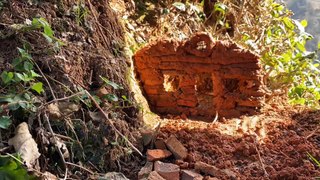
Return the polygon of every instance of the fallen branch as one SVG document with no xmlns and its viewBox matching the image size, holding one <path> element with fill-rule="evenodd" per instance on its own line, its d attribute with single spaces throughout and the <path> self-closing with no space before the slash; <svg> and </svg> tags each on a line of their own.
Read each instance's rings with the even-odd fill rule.
<svg viewBox="0 0 320 180">
<path fill-rule="evenodd" d="M 107 115 L 96 101 L 86 89 L 85 92 L 89 98 L 93 101 L 94 104 L 103 115 L 110 124 L 111 126 L 116 132 L 118 134 L 128 143 L 130 147 L 136 151 L 139 155 L 143 156 L 143 154 L 126 138 L 128 137 L 126 137 L 117 129 L 113 123 L 109 118 L 108 115 Z"/>
</svg>

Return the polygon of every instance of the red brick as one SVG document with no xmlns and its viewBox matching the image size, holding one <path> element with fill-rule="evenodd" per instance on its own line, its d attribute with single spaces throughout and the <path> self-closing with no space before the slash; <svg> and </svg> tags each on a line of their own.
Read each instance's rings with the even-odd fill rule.
<svg viewBox="0 0 320 180">
<path fill-rule="evenodd" d="M 179 140 L 173 135 L 172 135 L 166 140 L 166 144 L 168 148 L 174 155 L 176 159 L 184 159 L 186 158 L 188 154 L 187 150 Z"/>
<path fill-rule="evenodd" d="M 199 174 L 194 171 L 188 170 L 182 170 L 181 180 L 203 180 L 203 176 Z"/>
<path fill-rule="evenodd" d="M 212 165 L 207 164 L 203 162 L 202 162 L 199 161 L 195 163 L 195 170 L 199 171 L 208 175 L 214 176 L 218 176 L 216 175 L 221 174 L 221 171 L 216 167 Z"/>
<path fill-rule="evenodd" d="M 149 176 L 148 179 L 149 180 L 166 180 L 160 175 L 158 175 L 160 174 L 155 171 L 152 171 Z"/>
<path fill-rule="evenodd" d="M 173 154 L 170 151 L 161 149 L 156 149 L 152 150 L 151 149 L 147 150 L 147 160 L 150 161 L 155 161 L 164 159 L 169 157 Z"/>
<path fill-rule="evenodd" d="M 177 102 L 178 105 L 183 106 L 192 107 L 196 107 L 196 106 L 198 102 L 195 100 L 191 100 L 179 99 Z"/>
<path fill-rule="evenodd" d="M 179 166 L 176 165 L 171 163 L 163 163 L 159 161 L 156 161 L 154 164 L 154 170 L 160 174 L 164 179 L 169 180 L 179 180 L 180 178 L 180 170 Z"/>
</svg>

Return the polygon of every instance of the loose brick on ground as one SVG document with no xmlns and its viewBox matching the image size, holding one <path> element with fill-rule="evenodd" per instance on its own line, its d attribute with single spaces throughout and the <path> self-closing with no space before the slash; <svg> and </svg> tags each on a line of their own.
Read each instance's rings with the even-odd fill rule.
<svg viewBox="0 0 320 180">
<path fill-rule="evenodd" d="M 180 178 L 180 170 L 179 166 L 171 163 L 165 163 L 158 161 L 157 160 L 154 164 L 154 170 L 160 174 L 161 176 L 167 180 L 179 180 Z"/>
</svg>

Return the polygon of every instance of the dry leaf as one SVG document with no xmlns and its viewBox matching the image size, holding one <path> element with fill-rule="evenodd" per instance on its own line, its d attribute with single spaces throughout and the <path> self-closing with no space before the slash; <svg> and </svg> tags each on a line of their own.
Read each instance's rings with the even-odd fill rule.
<svg viewBox="0 0 320 180">
<path fill-rule="evenodd" d="M 57 103 L 53 103 L 49 105 L 48 105 L 47 109 L 50 115 L 50 117 L 55 118 L 60 118 L 62 116 Z"/>
<path fill-rule="evenodd" d="M 35 163 L 38 158 L 40 157 L 40 153 L 38 151 L 37 145 L 35 141 L 29 131 L 27 123 L 23 122 L 24 123 L 19 124 L 15 132 L 15 136 L 8 141 L 9 145 L 13 145 L 17 153 L 21 154 L 21 157 L 26 164 L 28 168 L 32 167 Z"/>
</svg>

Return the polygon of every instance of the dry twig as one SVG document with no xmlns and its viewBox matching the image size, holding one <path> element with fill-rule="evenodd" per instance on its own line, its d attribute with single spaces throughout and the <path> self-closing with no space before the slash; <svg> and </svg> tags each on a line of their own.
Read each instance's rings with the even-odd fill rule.
<svg viewBox="0 0 320 180">
<path fill-rule="evenodd" d="M 47 124 L 50 132 L 51 133 L 54 140 L 55 146 L 56 144 L 56 150 L 57 148 L 58 152 L 63 164 L 63 168 L 65 169 L 67 168 L 66 166 L 66 162 L 64 158 L 63 154 L 60 149 L 57 145 L 57 140 L 52 128 L 51 125 L 48 115 L 45 112 L 43 116 Z"/>
<path fill-rule="evenodd" d="M 262 158 L 260 154 L 259 149 L 258 150 L 256 139 L 255 141 L 255 148 L 258 155 L 259 161 L 264 172 L 264 176 L 265 175 L 267 179 L 269 179 L 269 175 L 265 168 L 265 166 L 262 160 Z"/>
<path fill-rule="evenodd" d="M 320 127 L 317 127 L 316 129 L 307 136 L 306 137 L 305 136 L 306 140 L 313 136 L 319 129 Z"/>
<path fill-rule="evenodd" d="M 111 126 L 116 132 L 118 134 L 128 143 L 130 147 L 136 151 L 139 155 L 143 156 L 143 155 L 129 140 L 117 129 L 113 123 L 109 118 L 108 115 L 107 115 L 96 101 L 86 89 L 85 92 L 88 96 L 93 102 L 94 104 L 103 115 L 110 124 Z"/>
<path fill-rule="evenodd" d="M 96 174 L 92 171 L 86 168 L 76 164 L 70 162 L 66 162 L 67 165 L 69 165 L 77 167 L 84 170 L 88 172 L 92 175 Z"/>
</svg>

